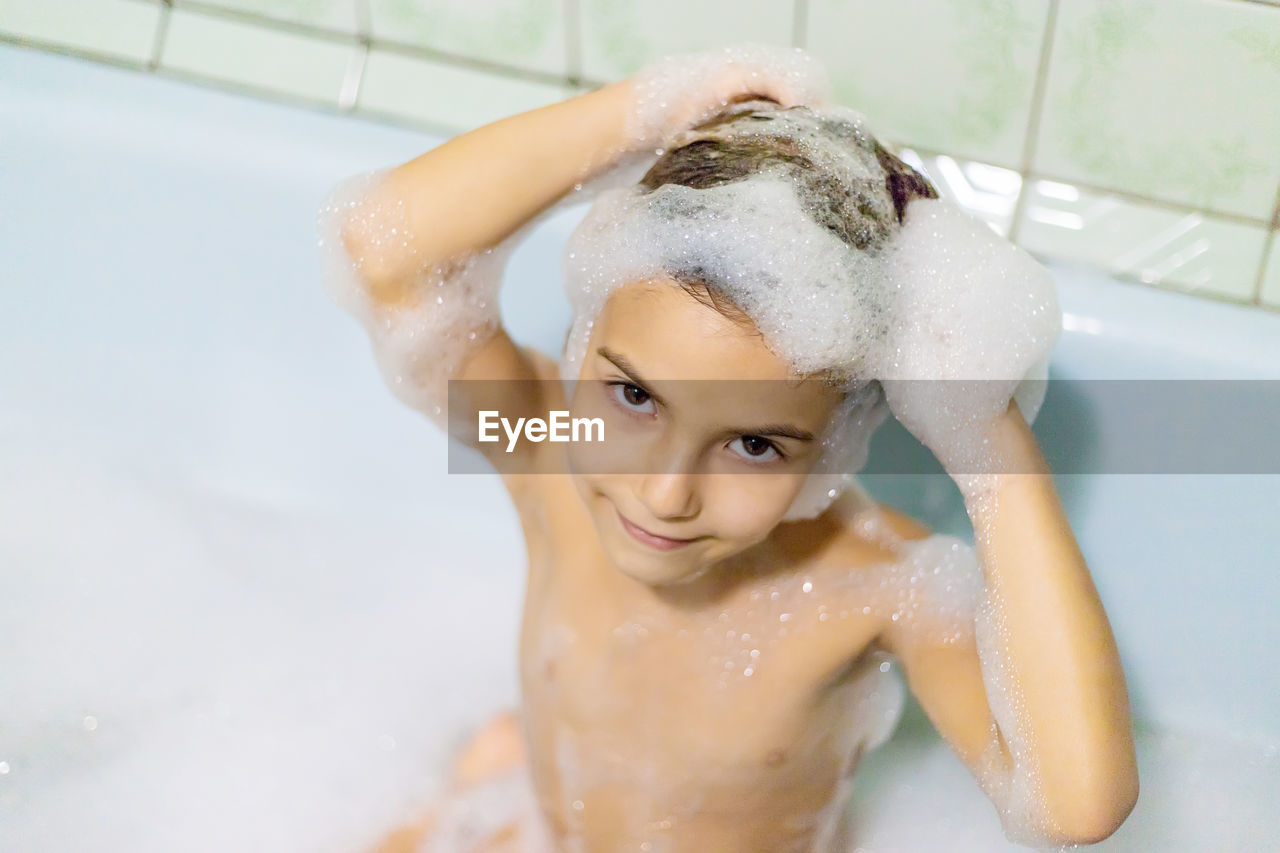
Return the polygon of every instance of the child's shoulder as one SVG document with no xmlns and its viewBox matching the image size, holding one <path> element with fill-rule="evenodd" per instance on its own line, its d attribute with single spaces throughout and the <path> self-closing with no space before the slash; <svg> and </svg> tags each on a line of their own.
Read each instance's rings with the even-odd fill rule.
<svg viewBox="0 0 1280 853">
<path fill-rule="evenodd" d="M 917 540 L 927 538 L 934 532 L 920 521 L 885 504 L 875 504 L 874 511 L 878 516 L 881 524 L 897 537 L 907 540 Z"/>
<path fill-rule="evenodd" d="M 898 562 L 911 543 L 929 538 L 934 532 L 920 521 L 887 505 L 878 503 L 866 498 L 851 512 L 846 509 L 832 513 L 830 521 L 831 546 L 827 551 L 825 562 L 844 568 Z"/>
</svg>

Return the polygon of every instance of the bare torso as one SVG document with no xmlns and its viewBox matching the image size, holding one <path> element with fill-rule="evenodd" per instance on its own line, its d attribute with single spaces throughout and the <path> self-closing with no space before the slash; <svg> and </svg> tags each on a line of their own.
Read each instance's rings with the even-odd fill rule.
<svg viewBox="0 0 1280 853">
<path fill-rule="evenodd" d="M 821 848 L 839 829 L 831 818 L 841 811 L 843 788 L 863 745 L 884 735 L 900 707 L 900 688 L 875 647 L 884 611 L 867 600 L 867 583 L 849 583 L 851 575 L 894 560 L 892 544 L 861 537 L 836 509 L 810 521 L 780 525 L 771 538 L 770 558 L 739 567 L 698 601 L 677 603 L 620 575 L 609 563 L 584 505 L 568 476 L 541 473 L 513 487 L 530 554 L 520 653 L 524 721 L 534 784 L 547 824 L 564 850 L 725 851 L 807 851 Z"/>
</svg>

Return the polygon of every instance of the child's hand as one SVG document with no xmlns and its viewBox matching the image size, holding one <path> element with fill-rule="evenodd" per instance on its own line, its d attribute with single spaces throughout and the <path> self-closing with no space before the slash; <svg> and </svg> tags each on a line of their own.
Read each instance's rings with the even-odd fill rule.
<svg viewBox="0 0 1280 853">
<path fill-rule="evenodd" d="M 827 101 L 828 85 L 825 73 L 811 55 L 800 49 L 748 44 L 697 53 L 663 58 L 644 68 L 631 79 L 633 103 L 627 126 L 627 137 L 637 150 L 646 147 L 664 147 L 673 136 L 709 118 L 732 102 L 756 96 L 773 100 L 785 107 L 801 104 L 820 105 Z"/>
</svg>

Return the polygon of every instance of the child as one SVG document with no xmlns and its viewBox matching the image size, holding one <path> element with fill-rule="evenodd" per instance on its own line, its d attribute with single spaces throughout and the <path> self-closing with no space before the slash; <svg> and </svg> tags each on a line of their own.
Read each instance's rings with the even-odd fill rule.
<svg viewBox="0 0 1280 853">
<path fill-rule="evenodd" d="M 520 516 L 530 556 L 521 644 L 522 713 L 492 722 L 458 761 L 454 797 L 387 843 L 384 850 L 829 851 L 850 843 L 844 800 L 860 754 L 889 736 L 902 700 L 891 671 L 896 660 L 924 710 L 992 798 L 1010 838 L 1043 846 L 1093 842 L 1111 835 L 1135 804 L 1137 779 L 1126 689 L 1111 631 L 1023 411 L 1039 405 L 1016 381 L 961 388 L 908 382 L 923 375 L 972 379 L 992 359 L 1020 378 L 1046 354 L 1059 322 L 1051 296 L 1019 315 L 1022 294 L 972 281 L 936 294 L 926 282 L 985 246 L 977 269 L 1001 281 L 1014 251 L 947 217 L 929 184 L 869 138 L 849 111 L 821 108 L 821 76 L 805 53 L 742 48 L 668 60 L 627 81 L 468 132 L 396 169 L 345 185 L 327 208 L 328 245 L 347 266 L 338 296 L 365 323 L 391 390 L 482 453 L 499 469 Z M 639 185 L 602 196 L 566 254 L 578 314 L 563 363 L 515 345 L 499 325 L 496 293 L 504 259 L 522 230 L 573 189 L 648 151 L 660 155 Z M 955 477 L 975 526 L 977 554 L 844 486 L 887 404 Z M 493 409 L 511 422 L 568 409 L 604 423 L 604 445 L 478 441 L 477 414 Z"/>
</svg>

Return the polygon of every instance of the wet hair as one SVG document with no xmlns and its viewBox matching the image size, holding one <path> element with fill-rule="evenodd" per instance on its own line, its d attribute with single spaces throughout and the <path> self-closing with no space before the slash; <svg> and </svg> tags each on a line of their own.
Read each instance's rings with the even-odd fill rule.
<svg viewBox="0 0 1280 853">
<path fill-rule="evenodd" d="M 695 189 L 706 189 L 748 179 L 765 172 L 783 172 L 806 201 L 805 210 L 811 219 L 850 246 L 863 251 L 876 251 L 903 221 L 908 204 L 915 199 L 937 199 L 937 191 L 925 178 L 846 118 L 825 116 L 801 106 L 785 109 L 771 100 L 757 98 L 733 104 L 686 133 L 683 143 L 664 152 L 638 183 L 649 193 L 668 183 Z M 781 117 L 812 123 L 814 132 L 836 137 L 878 164 L 881 176 L 874 180 L 855 180 L 817 162 L 794 135 L 752 132 Z M 691 296 L 732 320 L 750 326 L 751 320 L 701 268 L 685 268 L 668 272 Z"/>
</svg>

